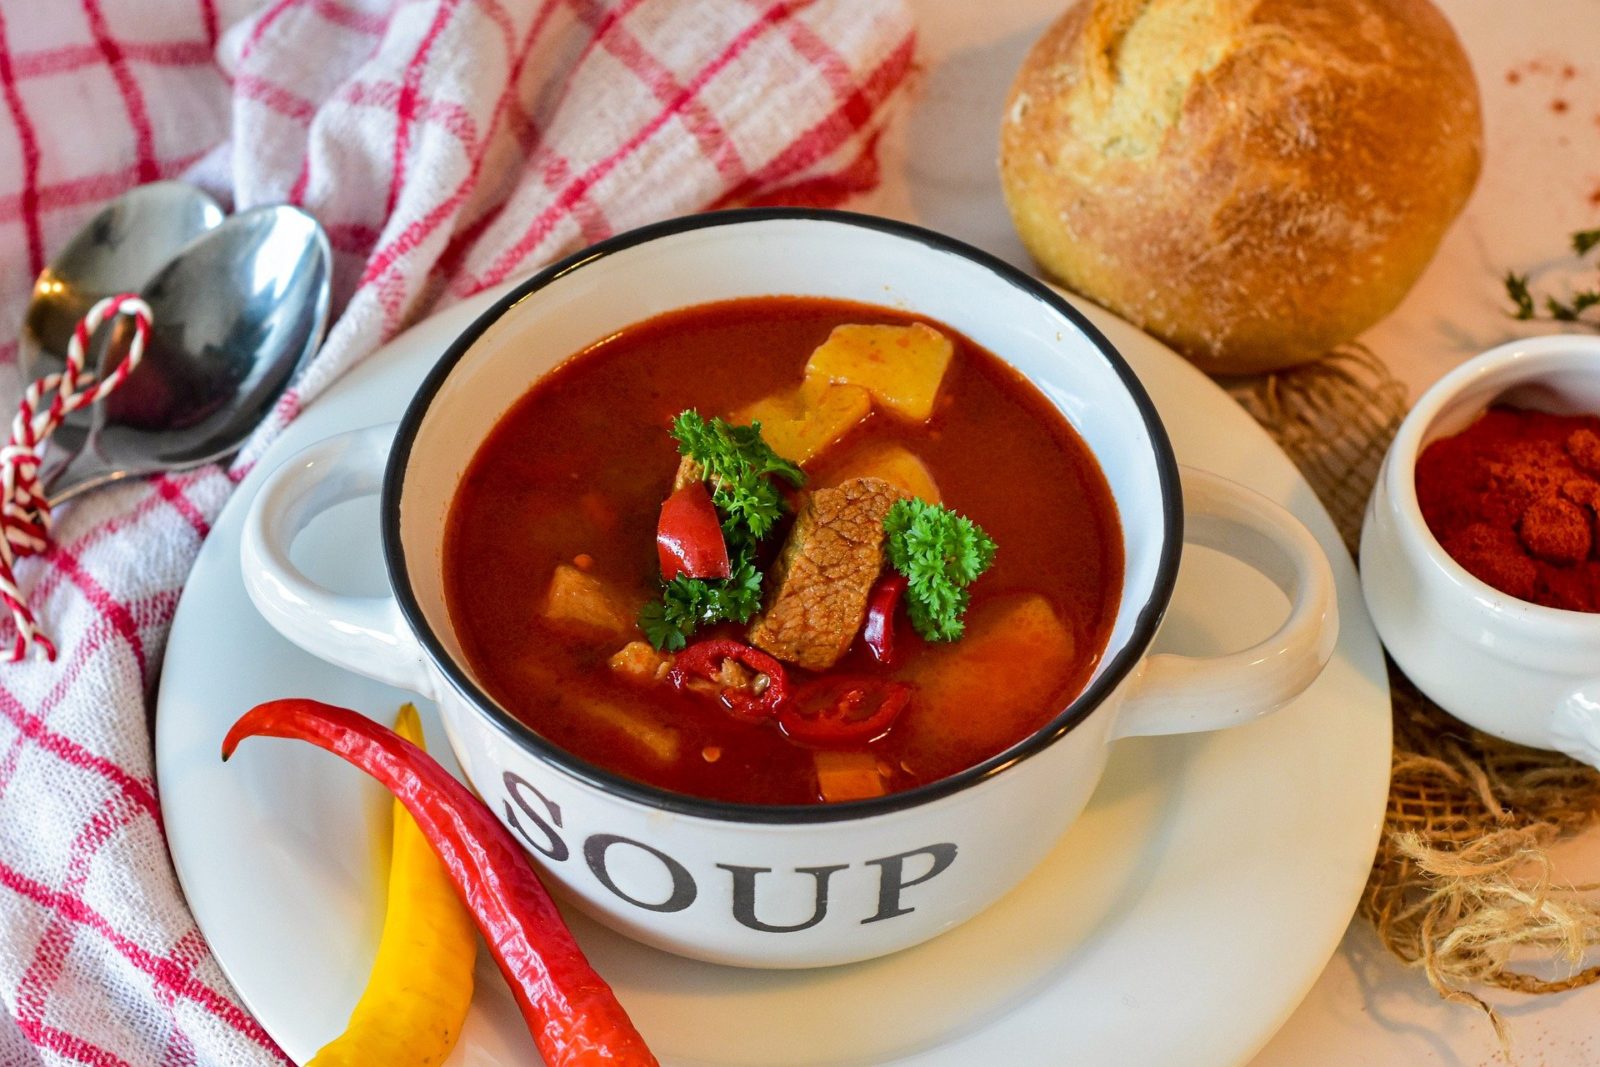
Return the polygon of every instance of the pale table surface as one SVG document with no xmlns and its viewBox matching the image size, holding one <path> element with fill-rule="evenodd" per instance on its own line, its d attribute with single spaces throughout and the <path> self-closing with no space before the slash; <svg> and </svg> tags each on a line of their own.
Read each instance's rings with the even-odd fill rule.
<svg viewBox="0 0 1600 1067">
<path fill-rule="evenodd" d="M 1500 278 L 1507 269 L 1534 272 L 1536 281 L 1558 291 L 1580 278 L 1567 251 L 1570 232 L 1600 226 L 1600 0 L 1439 0 L 1472 57 L 1482 91 L 1486 121 L 1486 166 L 1473 198 L 1422 278 L 1397 311 L 1362 337 L 1417 394 L 1449 369 L 1490 346 L 1548 328 L 1509 320 Z M 1065 0 L 910 0 L 919 20 L 923 69 L 914 96 L 884 142 L 885 186 L 858 207 L 919 222 L 982 246 L 1020 265 L 1030 266 L 1002 206 L 995 166 L 999 114 L 1009 82 L 1033 40 L 1066 5 Z M 1472 1009 L 1441 1002 L 1418 972 L 1405 969 L 1383 950 L 1365 923 L 1357 920 L 1300 1009 L 1252 1062 L 1251 1067 L 1489 1067 L 1505 1063 L 1489 1025 Z M 1518 1067 L 1600 1066 L 1600 986 L 1549 997 L 1492 996 L 1510 1021 Z M 1582 880 L 1600 873 L 1600 833 L 1591 833 L 1562 850 L 1563 871 Z"/>
</svg>

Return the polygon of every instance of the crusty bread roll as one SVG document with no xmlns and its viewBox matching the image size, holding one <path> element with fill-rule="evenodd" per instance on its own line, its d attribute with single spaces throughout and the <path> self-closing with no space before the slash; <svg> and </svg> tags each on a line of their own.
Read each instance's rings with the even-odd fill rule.
<svg viewBox="0 0 1600 1067">
<path fill-rule="evenodd" d="M 1002 123 L 1001 174 L 1008 203 L 1022 240 L 1046 270 L 1065 284 L 1159 335 L 1211 373 L 1255 372 L 1305 362 L 1352 338 L 1394 308 L 1417 278 L 1470 193 L 1480 169 L 1482 136 L 1478 91 L 1467 59 L 1449 24 L 1427 0 L 1082 0 L 1044 34 L 1017 76 Z"/>
</svg>

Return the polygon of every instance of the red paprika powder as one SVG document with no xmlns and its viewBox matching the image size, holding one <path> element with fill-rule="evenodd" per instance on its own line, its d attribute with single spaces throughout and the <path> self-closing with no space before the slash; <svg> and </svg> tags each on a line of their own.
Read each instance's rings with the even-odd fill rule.
<svg viewBox="0 0 1600 1067">
<path fill-rule="evenodd" d="M 1560 415 L 1497 405 L 1459 434 L 1432 442 L 1422 453 L 1416 465 L 1416 490 L 1425 522 L 1448 554 L 1468 572 L 1504 593 L 1544 606 L 1588 612 L 1600 611 L 1600 455 L 1600 417 Z"/>
</svg>

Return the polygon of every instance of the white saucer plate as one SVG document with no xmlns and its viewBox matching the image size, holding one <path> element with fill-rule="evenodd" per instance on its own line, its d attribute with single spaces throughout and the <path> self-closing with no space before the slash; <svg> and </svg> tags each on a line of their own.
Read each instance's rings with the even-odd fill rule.
<svg viewBox="0 0 1600 1067">
<path fill-rule="evenodd" d="M 1313 983 L 1341 938 L 1370 868 L 1387 792 L 1391 739 L 1385 665 L 1348 556 L 1315 495 L 1268 436 L 1213 383 L 1158 343 L 1097 309 L 1085 308 L 1143 379 L 1166 423 L 1180 461 L 1226 475 L 1285 505 L 1310 527 L 1330 555 L 1339 587 L 1342 632 L 1336 656 L 1314 687 L 1278 715 L 1226 733 L 1118 741 L 1093 802 L 1033 876 L 985 914 L 925 945 L 866 964 L 804 972 L 758 972 L 700 964 L 639 946 L 568 911 L 577 936 L 665 1064 L 675 1067 L 899 1064 L 931 1067 L 1243 1063 L 1272 1036 Z M 202 550 L 173 624 L 158 701 L 156 752 L 162 809 L 177 872 L 201 928 L 244 1001 L 289 1055 L 302 1062 L 341 1029 L 367 975 L 381 922 L 388 796 L 355 771 L 306 745 L 253 739 L 225 766 L 217 754 L 228 725 L 257 701 L 305 695 L 389 717 L 406 695 L 335 669 L 291 646 L 256 615 L 239 580 L 239 525 L 261 477 L 295 450 L 338 431 L 396 420 L 423 375 L 457 332 L 501 293 L 497 289 L 456 306 L 403 335 L 352 372 L 295 422 L 236 493 Z M 1204 654 L 1239 647 L 1271 631 L 1286 609 L 1282 595 L 1258 575 L 1214 552 L 1189 549 L 1157 648 Z M 374 499 L 329 511 L 295 546 L 297 562 L 316 577 L 349 592 L 383 590 Z M 525 1065 L 539 1060 L 499 974 L 481 953 L 473 1009 L 450 1065 Z M 423 706 L 431 747 L 452 766 L 437 719 Z"/>
</svg>

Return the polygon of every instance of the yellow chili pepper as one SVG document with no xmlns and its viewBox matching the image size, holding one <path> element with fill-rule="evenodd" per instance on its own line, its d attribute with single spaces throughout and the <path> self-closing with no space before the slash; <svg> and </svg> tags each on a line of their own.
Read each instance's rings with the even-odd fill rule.
<svg viewBox="0 0 1600 1067">
<path fill-rule="evenodd" d="M 446 871 L 403 805 L 394 803 L 392 853 L 387 896 L 387 910 L 376 959 L 366 987 L 351 1016 L 345 1031 L 318 1052 L 306 1067 L 422 1067 L 443 1063 L 458 1039 L 472 996 L 476 935 L 473 918 L 460 901 Z M 421 747 L 425 742 L 416 708 L 407 703 L 400 711 L 394 731 Z"/>
</svg>

